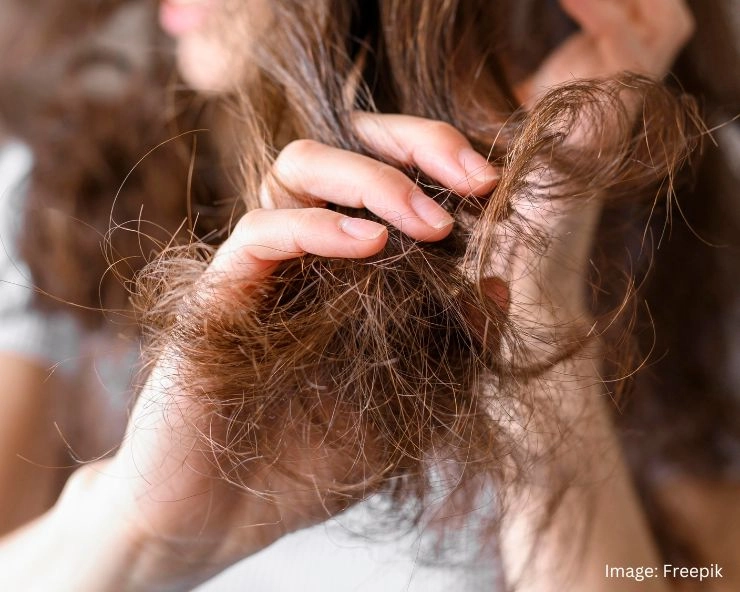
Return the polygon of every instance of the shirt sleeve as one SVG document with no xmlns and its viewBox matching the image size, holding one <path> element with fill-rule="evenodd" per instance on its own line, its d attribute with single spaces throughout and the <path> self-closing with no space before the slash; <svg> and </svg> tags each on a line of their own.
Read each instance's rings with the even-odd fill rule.
<svg viewBox="0 0 740 592">
<path fill-rule="evenodd" d="M 65 372 L 76 371 L 82 334 L 80 325 L 70 314 L 40 312 L 33 307 L 32 298 L 34 289 L 29 268 L 18 256 L 16 245 L 27 187 L 27 178 L 32 166 L 31 152 L 22 144 L 14 142 L 0 147 L 0 351 L 10 352 L 34 359 Z"/>
</svg>

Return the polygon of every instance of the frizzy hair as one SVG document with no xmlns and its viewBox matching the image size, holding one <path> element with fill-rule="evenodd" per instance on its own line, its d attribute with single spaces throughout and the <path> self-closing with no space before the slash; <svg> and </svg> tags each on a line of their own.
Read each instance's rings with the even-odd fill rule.
<svg viewBox="0 0 740 592">
<path fill-rule="evenodd" d="M 555 434 L 563 421 L 557 403 L 538 395 L 538 377 L 561 360 L 577 354 L 588 336 L 588 327 L 525 327 L 519 322 L 514 298 L 509 309 L 486 296 L 486 283 L 499 271 L 490 264 L 514 242 L 536 255 L 545 252 L 548 235 L 521 216 L 521 204 L 598 199 L 652 201 L 674 190 L 679 172 L 696 146 L 701 131 L 692 101 L 638 75 L 623 75 L 611 81 L 578 81 L 552 90 L 526 111 L 519 106 L 512 88 L 518 71 L 492 23 L 506 22 L 505 3 L 448 1 L 271 2 L 276 22 L 268 41 L 251 49 L 255 71 L 235 98 L 243 165 L 243 193 L 247 209 L 257 208 L 260 185 L 271 182 L 270 163 L 288 138 L 304 138 L 380 158 L 353 130 L 353 110 L 403 113 L 443 121 L 462 131 L 502 172 L 497 188 L 485 200 L 441 190 L 415 170 L 403 169 L 459 221 L 449 238 L 434 244 L 414 242 L 390 225 L 388 245 L 379 255 L 363 260 L 326 259 L 308 256 L 281 264 L 276 274 L 252 291 L 235 277 L 203 276 L 215 249 L 197 242 L 169 249 L 137 275 L 136 295 L 150 364 L 167 357 L 176 389 L 189 393 L 203 413 L 204 442 L 227 480 L 252 490 L 250 476 L 264 469 L 285 473 L 299 486 L 329 492 L 338 500 L 357 500 L 377 490 L 388 494 L 398 515 L 418 513 L 433 496 L 442 472 L 450 489 L 462 490 L 486 477 L 501 489 L 528 478 L 528 470 L 557 448 L 556 435 L 539 452 L 528 448 L 520 439 L 521 426 Z M 336 452 L 347 461 L 340 471 L 327 475 L 291 461 L 293 449 L 318 446 Z M 555 502 L 572 475 L 552 475 L 552 497 Z M 377 220 L 370 212 L 337 207 L 338 211 Z M 532 339 L 546 346 L 547 356 L 533 356 Z M 461 72 L 471 75 L 472 86 L 460 88 Z"/>
</svg>

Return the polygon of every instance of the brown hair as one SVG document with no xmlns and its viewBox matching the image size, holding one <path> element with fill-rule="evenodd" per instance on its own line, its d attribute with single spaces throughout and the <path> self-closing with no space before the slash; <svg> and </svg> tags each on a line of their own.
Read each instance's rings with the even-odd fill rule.
<svg viewBox="0 0 740 592">
<path fill-rule="evenodd" d="M 283 471 L 299 481 L 354 499 L 377 490 L 389 492 L 399 513 L 424 507 L 443 466 L 453 486 L 462 489 L 488 475 L 501 487 L 526 477 L 533 461 L 512 432 L 515 424 L 543 426 L 552 434 L 561 421 L 557 407 L 537 394 L 536 377 L 561 357 L 576 354 L 585 334 L 576 326 L 549 338 L 555 355 L 535 362 L 513 311 L 503 311 L 483 295 L 482 284 L 491 272 L 486 263 L 500 245 L 501 228 L 535 252 L 544 246 L 539 231 L 518 218 L 515 205 L 526 198 L 586 200 L 597 195 L 610 198 L 620 225 L 635 204 L 649 204 L 680 185 L 675 177 L 700 134 L 689 102 L 664 86 L 633 76 L 610 82 L 578 82 L 553 91 L 527 112 L 519 107 L 511 88 L 575 27 L 552 2 L 435 2 L 430 0 L 367 2 L 282 0 L 270 3 L 281 26 L 272 29 L 270 43 L 253 49 L 259 75 L 234 100 L 242 146 L 243 194 L 249 208 L 257 206 L 258 189 L 285 137 L 309 138 L 376 157 L 353 131 L 350 112 L 355 109 L 405 113 L 447 121 L 465 133 L 478 149 L 502 168 L 502 181 L 487 201 L 438 191 L 427 178 L 420 183 L 461 220 L 451 237 L 437 244 L 414 243 L 391 227 L 388 246 L 379 256 L 363 261 L 326 260 L 310 257 L 284 264 L 254 297 L 242 298 L 231 290 L 229 302 L 215 307 L 207 291 L 194 289 L 214 249 L 197 241 L 165 252 L 139 275 L 138 301 L 151 361 L 166 349 L 181 357 L 177 377 L 209 411 L 215 431 L 209 441 L 227 479 L 240 484 L 256 463 Z M 35 242 L 25 251 L 41 287 L 76 303 L 94 300 L 101 269 L 82 269 L 80 253 L 95 251 L 98 239 L 80 246 L 67 227 L 46 223 L 47 233 L 79 274 L 59 277 Z M 317 444 L 346 453 L 347 473 L 326 483 L 290 463 L 290 446 Z M 147 162 L 172 185 L 156 192 L 173 203 L 158 224 L 172 234 L 185 217 L 181 180 L 187 177 L 187 150 L 176 165 L 157 162 L 157 150 Z M 122 138 L 115 127 L 98 137 L 85 112 L 75 135 L 93 156 L 109 141 L 121 146 L 123 174 L 157 141 Z M 96 159 L 87 168 L 73 167 L 63 192 L 39 191 L 37 205 L 58 204 L 75 217 L 80 184 L 105 170 Z M 612 140 L 597 160 L 595 141 L 576 148 L 566 142 L 572 122 L 588 120 L 592 139 L 608 124 Z M 121 103 L 136 95 L 138 128 L 152 130 L 148 117 L 162 114 L 157 101 L 139 100 L 150 92 L 134 85 Z M 645 117 L 634 125 L 620 107 L 624 92 L 643 102 Z M 61 158 L 50 150 L 47 171 L 37 166 L 36 180 L 56 178 Z M 553 503 L 573 475 L 552 475 Z M 115 246 L 116 260 L 142 254 L 137 245 Z M 609 308 L 622 299 L 624 286 L 598 301 Z M 120 174 L 105 178 L 90 197 L 123 180 Z M 555 171 L 549 186 L 534 180 L 536 171 Z M 471 87 L 460 88 L 460 76 L 481 71 Z M 118 219 L 138 220 L 138 204 Z M 84 102 L 77 96 L 65 105 L 73 110 Z M 32 143 L 37 154 L 44 153 L 44 141 Z M 137 196 L 149 189 L 127 184 Z M 550 454 L 557 443 L 554 437 L 543 454 Z M 130 278 L 139 265 L 121 271 Z M 85 285 L 86 295 L 69 291 Z M 620 261 L 610 250 L 606 260 Z M 500 421 L 508 413 L 514 422 Z"/>
<path fill-rule="evenodd" d="M 392 227 L 387 247 L 378 256 L 358 261 L 308 257 L 286 263 L 254 294 L 244 297 L 237 277 L 200 281 L 213 250 L 196 244 L 170 250 L 141 273 L 139 302 L 151 362 L 165 352 L 177 359 L 174 380 L 192 392 L 211 420 L 204 432 L 226 479 L 249 488 L 249 476 L 265 467 L 286 473 L 298 484 L 344 499 L 359 499 L 376 490 L 389 494 L 399 515 L 425 508 L 443 480 L 449 488 L 462 490 L 488 476 L 503 493 L 512 483 L 530 478 L 527 470 L 555 452 L 559 439 L 555 435 L 536 451 L 523 444 L 516 431 L 522 426 L 552 434 L 571 429 L 555 403 L 538 394 L 537 378 L 559 360 L 578 352 L 586 331 L 571 326 L 550 337 L 551 326 L 532 336 L 516 320 L 518 310 L 504 311 L 483 294 L 493 254 L 504 248 L 503 232 L 529 250 L 543 249 L 543 235 L 517 213 L 523 200 L 653 199 L 675 187 L 676 175 L 700 137 L 690 101 L 649 80 L 629 75 L 610 82 L 582 81 L 554 89 L 527 112 L 518 106 L 511 88 L 517 69 L 501 32 L 487 24 L 510 22 L 504 4 L 389 0 L 382 2 L 272 2 L 279 27 L 270 30 L 270 44 L 256 44 L 254 61 L 259 72 L 237 98 L 245 176 L 243 193 L 249 208 L 258 207 L 259 186 L 269 175 L 270 159 L 285 137 L 307 138 L 379 158 L 353 131 L 351 116 L 355 109 L 405 113 L 445 121 L 459 129 L 503 171 L 498 187 L 486 201 L 438 190 L 416 170 L 406 171 L 461 220 L 449 238 L 434 244 L 414 243 Z M 343 474 L 320 475 L 292 463 L 291 450 L 319 444 L 349 460 Z M 622 102 L 627 94 L 643 104 L 644 117 L 634 125 Z M 526 340 L 542 340 L 555 353 L 536 360 Z M 574 475 L 550 474 L 554 501 Z M 567 140 L 575 127 L 589 131 L 579 147 Z M 470 73 L 471 87 L 461 87 L 461 72 Z M 337 209 L 373 219 L 369 212 Z"/>
</svg>

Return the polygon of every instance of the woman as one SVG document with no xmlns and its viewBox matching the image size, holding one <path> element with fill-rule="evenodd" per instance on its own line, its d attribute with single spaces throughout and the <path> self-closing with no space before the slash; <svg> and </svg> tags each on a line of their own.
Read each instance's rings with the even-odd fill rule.
<svg viewBox="0 0 740 592">
<path fill-rule="evenodd" d="M 281 261 L 310 253 L 320 257 L 357 259 L 374 255 L 384 247 L 390 230 L 374 221 L 319 207 L 278 209 L 294 197 L 369 210 L 416 241 L 441 242 L 453 229 L 453 218 L 396 169 L 375 159 L 417 168 L 428 179 L 469 198 L 487 196 L 500 174 L 499 193 L 524 176 L 510 173 L 517 161 L 495 172 L 458 131 L 408 116 L 353 113 L 347 107 L 405 103 L 404 113 L 454 114 L 466 133 L 485 116 L 501 131 L 500 113 L 479 98 L 490 96 L 493 106 L 521 101 L 543 117 L 562 107 L 565 95 L 537 104 L 540 92 L 571 78 L 608 76 L 626 68 L 661 77 L 691 30 L 691 20 L 681 2 L 619 4 L 594 0 L 562 3 L 584 31 L 575 34 L 528 77 L 521 64 L 500 59 L 504 79 L 516 81 L 515 96 L 506 96 L 496 78 L 480 74 L 478 57 L 462 42 L 454 56 L 454 77 L 444 79 L 440 96 L 414 96 L 405 88 L 382 89 L 386 66 L 404 58 L 398 46 L 385 57 L 373 52 L 379 28 L 370 27 L 340 41 L 357 40 L 349 62 L 331 62 L 330 77 L 342 74 L 332 105 L 346 115 L 309 111 L 296 98 L 325 96 L 329 82 L 319 76 L 303 80 L 306 88 L 287 87 L 285 80 L 300 80 L 283 61 L 272 60 L 273 70 L 260 70 L 238 60 L 249 53 L 259 65 L 265 36 L 290 33 L 295 54 L 308 57 L 301 41 L 336 58 L 318 38 L 323 25 L 353 19 L 340 7 L 304 6 L 252 5 L 246 22 L 241 12 L 208 12 L 206 4 L 168 2 L 162 9 L 163 25 L 180 36 L 178 55 L 184 75 L 193 83 L 212 92 L 234 81 L 247 90 L 242 107 L 251 116 L 276 87 L 284 92 L 288 125 L 248 118 L 255 143 L 265 136 L 284 148 L 271 173 L 248 176 L 262 186 L 247 187 L 246 198 L 260 196 L 263 209 L 251 209 L 208 264 L 173 268 L 194 284 L 184 290 L 169 277 L 158 285 L 155 267 L 153 297 L 144 303 L 163 331 L 153 337 L 156 360 L 133 414 L 126 440 L 112 460 L 78 471 L 51 513 L 5 541 L 2 552 L 14 569 L 15 586 L 80 589 L 189 587 L 293 530 L 311 524 L 399 478 L 401 495 L 418 486 L 421 499 L 428 491 L 415 472 L 424 468 L 408 450 L 417 442 L 408 436 L 402 456 L 389 455 L 384 446 L 405 442 L 377 437 L 378 424 L 360 426 L 361 459 L 346 456 L 358 439 L 326 441 L 326 435 L 346 432 L 340 407 L 312 408 L 319 419 L 302 416 L 280 434 L 285 450 L 267 449 L 283 466 L 245 465 L 244 450 L 228 448 L 229 455 L 211 455 L 229 442 L 230 413 L 243 410 L 192 395 L 214 392 L 214 375 L 201 372 L 214 358 L 199 360 L 197 347 L 188 353 L 186 338 L 211 337 L 197 312 L 228 327 L 233 313 L 261 298 L 260 287 Z M 560 346 L 570 333 L 557 332 L 590 318 L 581 290 L 601 195 L 574 209 L 560 202 L 513 203 L 520 225 L 506 225 L 511 216 L 488 205 L 483 213 L 512 232 L 537 225 L 549 246 L 543 253 L 512 252 L 510 262 L 478 266 L 476 307 L 464 311 L 470 338 L 488 351 L 489 327 L 496 327 L 496 339 L 505 337 L 502 310 L 514 310 L 517 329 L 526 328 L 523 359 L 544 369 L 522 376 L 554 398 L 565 426 L 578 425 L 574 438 L 565 437 L 556 459 L 542 467 L 538 439 L 519 434 L 520 449 L 533 454 L 534 470 L 571 474 L 575 464 L 589 465 L 588 483 L 607 481 L 611 495 L 602 487 L 580 487 L 565 496 L 540 540 L 532 540 L 532 531 L 541 532 L 542 506 L 552 489 L 511 478 L 509 510 L 501 521 L 501 551 L 509 583 L 536 590 L 567 589 L 619 589 L 623 582 L 603 580 L 603 563 L 653 565 L 658 558 L 605 415 L 598 366 L 586 356 L 564 356 Z M 82 571 L 63 555 L 52 555 L 54 584 L 30 570 L 32 559 L 24 545 L 56 544 L 75 530 L 93 566 Z M 421 1 L 407 12 L 401 4 L 388 3 L 376 14 L 371 10 L 358 22 L 416 28 L 450 26 Z M 588 550 L 576 575 L 566 572 L 575 558 L 559 538 L 584 498 L 592 503 Z M 637 102 L 617 91 L 594 94 L 593 110 L 616 129 L 631 127 Z M 564 149 L 592 148 L 592 130 L 580 109 L 571 109 Z M 219 48 L 210 29 L 226 17 L 230 23 L 221 39 L 230 51 L 217 59 Z M 598 145 L 608 154 L 625 154 L 620 133 Z M 353 138 L 365 156 L 334 146 L 334 135 Z M 372 81 L 373 70 L 381 81 L 368 97 L 356 76 Z M 338 430 L 312 433 L 310 426 L 326 424 L 337 413 Z M 415 72 L 417 89 L 430 89 L 423 63 Z M 449 417 L 439 423 L 454 435 L 481 435 L 459 429 Z M 601 470 L 591 466 L 593 449 L 605 454 Z M 511 476 L 506 461 L 496 466 L 503 483 Z M 250 38 L 248 50 L 234 52 L 229 35 L 243 45 Z M 314 141 L 287 142 L 309 129 Z M 537 565 L 523 569 L 533 548 L 537 549 Z M 518 131 L 524 136 L 542 129 L 524 124 Z M 429 440 L 419 431 L 424 454 L 436 440 Z M 389 458 L 395 462 L 392 472 L 376 464 Z M 247 163 L 261 172 L 265 163 L 251 158 Z M 666 580 L 651 580 L 655 589 L 668 589 Z M 209 433 L 215 446 L 203 446 L 202 434 Z M 449 36 L 459 40 L 460 29 L 449 27 Z M 563 371 L 576 380 L 564 388 Z M 575 348 L 582 352 L 594 347 L 580 341 Z M 366 189 L 371 182 L 382 189 L 377 194 Z M 279 271 L 289 281 L 292 267 Z M 513 149 L 527 146 L 513 137 Z M 512 246 L 504 235 L 496 245 Z M 397 244 L 407 240 L 393 230 Z M 609 522 L 619 515 L 619 529 Z M 247 489 L 234 488 L 229 477 Z M 306 476 L 318 485 L 306 487 Z"/>
</svg>

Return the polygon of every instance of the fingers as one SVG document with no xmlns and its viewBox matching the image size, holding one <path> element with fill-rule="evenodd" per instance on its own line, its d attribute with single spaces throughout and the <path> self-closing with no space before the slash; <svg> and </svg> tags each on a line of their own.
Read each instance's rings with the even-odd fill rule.
<svg viewBox="0 0 740 592">
<path fill-rule="evenodd" d="M 249 212 L 238 222 L 232 234 L 218 250 L 206 273 L 210 277 L 215 273 L 228 274 L 244 286 L 262 280 L 273 271 L 280 261 L 300 257 L 308 253 L 324 257 L 351 258 L 364 258 L 379 252 L 385 245 L 387 238 L 387 228 L 381 224 L 367 220 L 349 217 L 323 208 L 303 208 L 299 209 L 275 210 L 258 209 Z"/>
<path fill-rule="evenodd" d="M 355 112 L 353 119 L 356 131 L 366 144 L 384 156 L 403 164 L 416 167 L 432 178 L 461 195 L 483 195 L 492 190 L 498 178 L 497 172 L 484 157 L 474 150 L 463 134 L 447 123 L 410 116 L 378 114 Z"/>
<path fill-rule="evenodd" d="M 693 34 L 695 26 L 694 18 L 685 0 L 637 0 L 635 8 L 648 31 L 648 37 L 652 44 L 673 58 L 675 54 L 690 38 Z"/>
<path fill-rule="evenodd" d="M 431 241 L 438 240 L 450 233 L 454 219 L 439 205 L 420 190 L 413 181 L 396 168 L 368 157 L 308 140 L 299 140 L 291 143 L 282 151 L 274 165 L 274 174 L 279 183 L 273 190 L 273 202 L 280 203 L 284 199 L 276 192 L 286 191 L 320 203 L 327 201 L 337 204 L 357 208 L 365 208 L 391 223 L 416 240 Z"/>
<path fill-rule="evenodd" d="M 677 53 L 690 37 L 694 28 L 693 17 L 684 0 L 560 0 L 562 7 L 581 27 L 585 33 L 595 40 L 609 62 L 619 69 L 634 69 L 655 76 L 664 76 Z"/>
<path fill-rule="evenodd" d="M 412 238 L 428 241 L 439 240 L 449 233 L 453 220 L 435 201 L 425 196 L 411 179 L 394 167 L 365 156 L 331 147 L 308 140 L 299 140 L 289 144 L 281 153 L 275 163 L 273 181 L 263 185 L 261 195 L 262 205 L 269 207 L 290 203 L 289 195 L 297 195 L 319 204 L 330 202 L 351 207 L 366 208 L 398 227 Z M 464 135 L 446 123 L 410 116 L 373 114 L 358 112 L 352 117 L 358 135 L 370 148 L 386 159 L 417 168 L 443 186 L 463 195 L 483 195 L 495 188 L 497 173 L 484 157 L 474 150 Z"/>
<path fill-rule="evenodd" d="M 578 23 L 584 32 L 596 38 L 610 37 L 621 34 L 628 34 L 633 27 L 632 19 L 630 17 L 630 0 L 560 0 L 561 6 L 570 17 Z"/>
<path fill-rule="evenodd" d="M 412 180 L 395 167 L 366 156 L 307 140 L 298 140 L 289 144 L 276 159 L 271 180 L 263 184 L 261 191 L 262 204 L 271 207 L 288 202 L 293 195 L 321 206 L 328 202 L 355 208 L 365 208 L 394 225 L 416 240 L 433 241 L 447 237 L 455 221 L 446 210 L 422 192 Z M 325 257 L 362 258 L 379 252 L 387 241 L 387 229 L 382 224 L 346 216 L 318 207 L 289 209 L 259 209 L 250 212 L 241 219 L 231 236 L 218 250 L 204 277 L 223 272 L 237 279 L 242 286 L 258 282 L 274 271 L 279 262 L 309 253 Z M 496 181 L 496 172 L 480 154 L 476 153 L 463 135 L 447 124 L 406 116 L 357 113 L 354 118 L 358 133 L 371 149 L 389 160 L 416 167 L 435 180 L 461 194 L 482 194 L 492 190 Z"/>
</svg>

